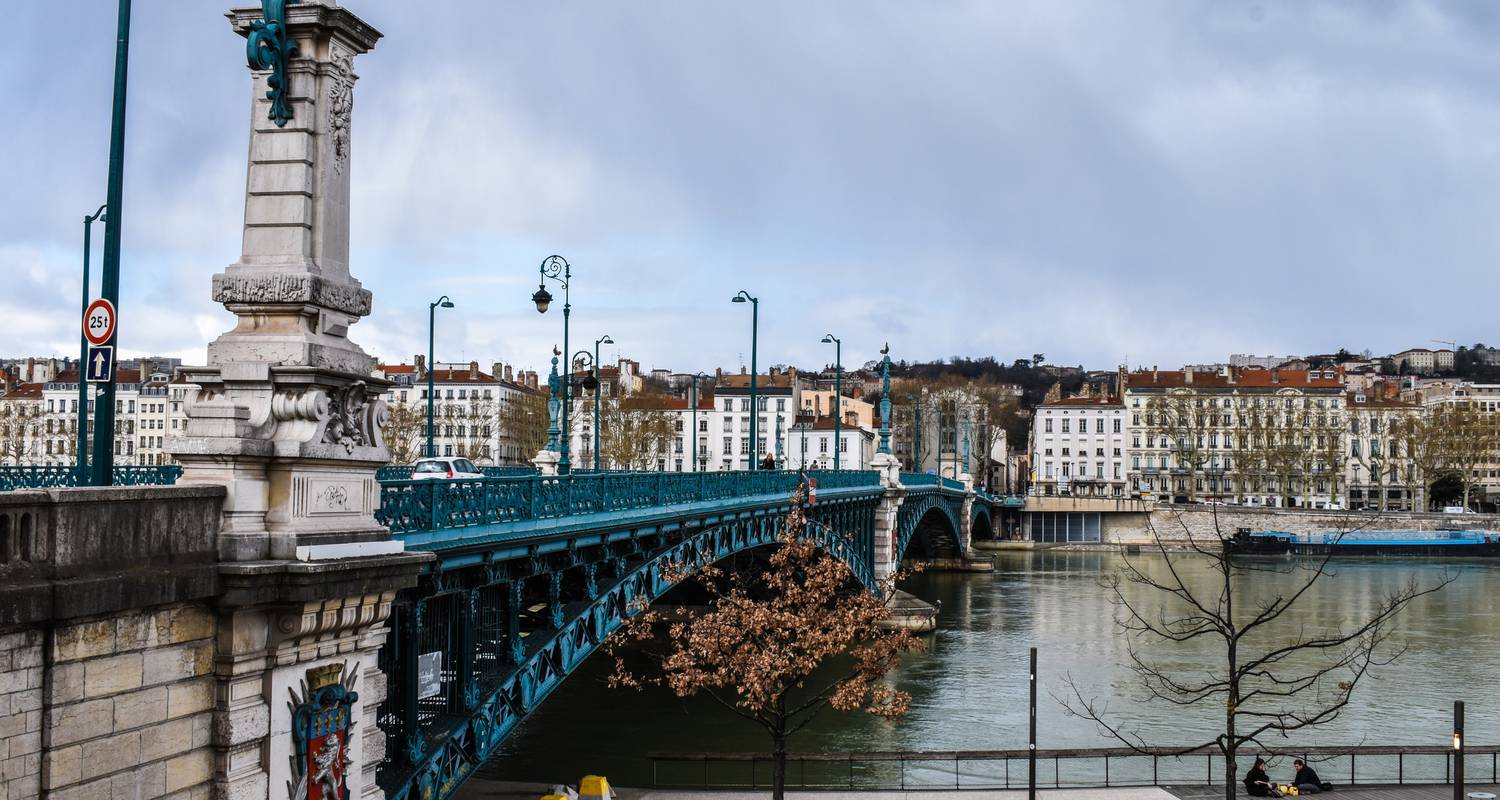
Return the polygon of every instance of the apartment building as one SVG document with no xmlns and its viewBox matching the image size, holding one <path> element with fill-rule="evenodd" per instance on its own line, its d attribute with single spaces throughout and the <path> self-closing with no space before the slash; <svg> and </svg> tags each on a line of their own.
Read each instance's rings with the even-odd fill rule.
<svg viewBox="0 0 1500 800">
<path fill-rule="evenodd" d="M 1124 404 L 1118 396 L 1095 395 L 1056 399 L 1038 406 L 1033 421 L 1031 479 L 1035 494 L 1095 497 L 1122 497 L 1129 484 L 1125 456 L 1127 430 Z"/>
</svg>

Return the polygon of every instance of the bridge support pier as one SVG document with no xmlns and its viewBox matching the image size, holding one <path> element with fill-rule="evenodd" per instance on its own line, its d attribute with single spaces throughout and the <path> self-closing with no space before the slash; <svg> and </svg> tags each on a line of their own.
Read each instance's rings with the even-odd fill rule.
<svg viewBox="0 0 1500 800">
<path fill-rule="evenodd" d="M 351 327 L 371 311 L 373 297 L 350 272 L 349 213 L 354 60 L 374 46 L 381 33 L 332 0 L 307 0 L 294 4 L 266 3 L 230 11 L 232 29 L 252 41 L 252 88 L 242 256 L 212 279 L 212 296 L 238 318 L 236 326 L 208 345 L 206 366 L 186 368 L 187 379 L 201 388 L 189 401 L 186 436 L 167 441 L 184 468 L 182 483 L 226 487 L 217 550 L 211 734 L 213 796 L 240 800 L 326 794 L 329 769 L 340 796 L 369 800 L 383 797 L 374 777 L 387 742 L 374 717 L 387 692 L 380 657 L 396 592 L 412 586 L 432 554 L 407 552 L 374 517 L 381 499 L 374 471 L 391 458 L 382 436 L 385 382 L 371 377 L 375 361 L 348 337 Z M 279 9 L 284 19 L 262 19 Z"/>
<path fill-rule="evenodd" d="M 899 510 L 906 493 L 900 482 L 900 461 L 891 453 L 877 453 L 872 460 L 872 467 L 880 474 L 880 482 L 883 492 L 874 517 L 874 576 L 879 586 L 888 586 L 899 565 L 897 549 L 899 536 L 898 527 Z"/>
</svg>

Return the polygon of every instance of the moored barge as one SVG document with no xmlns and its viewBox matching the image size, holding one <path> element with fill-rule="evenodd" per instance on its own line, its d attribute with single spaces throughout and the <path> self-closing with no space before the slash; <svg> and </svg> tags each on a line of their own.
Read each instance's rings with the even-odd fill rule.
<svg viewBox="0 0 1500 800">
<path fill-rule="evenodd" d="M 1225 552 L 1230 555 L 1299 556 L 1381 556 L 1463 558 L 1500 556 L 1500 534 L 1490 531 L 1471 530 L 1331 532 L 1301 535 L 1276 531 L 1254 532 L 1242 528 L 1232 537 L 1224 541 Z"/>
</svg>

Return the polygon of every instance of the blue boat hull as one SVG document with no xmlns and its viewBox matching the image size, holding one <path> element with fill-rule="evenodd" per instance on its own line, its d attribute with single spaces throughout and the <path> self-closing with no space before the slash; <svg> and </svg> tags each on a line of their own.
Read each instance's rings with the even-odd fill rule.
<svg viewBox="0 0 1500 800">
<path fill-rule="evenodd" d="M 1369 540 L 1346 539 L 1330 542 L 1305 541 L 1292 535 L 1238 534 L 1224 541 L 1225 552 L 1230 555 L 1263 556 L 1330 556 L 1454 558 L 1477 558 L 1500 557 L 1500 537 L 1437 539 L 1391 539 Z"/>
</svg>

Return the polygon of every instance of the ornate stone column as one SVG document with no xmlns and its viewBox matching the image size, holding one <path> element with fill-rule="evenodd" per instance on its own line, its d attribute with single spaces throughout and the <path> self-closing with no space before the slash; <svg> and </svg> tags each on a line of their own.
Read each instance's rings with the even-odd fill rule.
<svg viewBox="0 0 1500 800">
<path fill-rule="evenodd" d="M 349 338 L 351 326 L 371 311 L 371 295 L 349 272 L 349 226 L 354 58 L 372 48 L 381 34 L 333 0 L 264 0 L 259 7 L 234 9 L 227 15 L 234 30 L 247 38 L 253 80 L 242 255 L 212 280 L 213 297 L 237 317 L 237 325 L 208 345 L 208 365 L 184 370 L 201 389 L 188 405 L 187 432 L 169 448 L 184 467 L 183 483 L 218 483 L 228 487 L 218 545 L 220 587 L 213 725 L 214 797 L 282 799 L 327 780 L 361 800 L 382 796 L 373 778 L 386 744 L 375 717 L 386 690 L 379 659 L 395 594 L 413 585 L 431 553 L 407 553 L 374 518 L 381 497 L 375 469 L 390 459 L 380 431 L 387 410 L 379 397 L 387 383 L 371 378 L 374 360 Z"/>
<path fill-rule="evenodd" d="M 887 452 L 878 452 L 872 459 L 872 468 L 879 473 L 881 485 L 884 490 L 876 510 L 874 524 L 874 570 L 877 581 L 887 581 L 895 572 L 899 566 L 895 550 L 898 533 L 899 509 L 907 492 L 900 482 L 901 464 L 895 456 Z"/>
<path fill-rule="evenodd" d="M 379 429 L 388 411 L 379 396 L 386 384 L 371 377 L 374 360 L 347 336 L 352 325 L 371 311 L 371 296 L 349 270 L 349 201 L 354 57 L 371 49 L 381 34 L 331 0 L 305 0 L 284 8 L 284 23 L 264 24 L 262 8 L 235 9 L 228 15 L 235 30 L 269 53 L 287 54 L 274 68 L 254 71 L 242 256 L 213 279 L 213 297 L 238 317 L 237 326 L 208 345 L 208 366 L 184 371 L 201 389 L 188 404 L 187 433 L 170 448 L 185 468 L 184 482 L 218 482 L 230 487 L 220 554 L 227 560 L 296 557 L 299 546 L 389 538 L 373 517 L 380 496 L 373 472 L 389 457 Z M 272 11 L 285 0 L 267 0 Z"/>
</svg>

